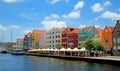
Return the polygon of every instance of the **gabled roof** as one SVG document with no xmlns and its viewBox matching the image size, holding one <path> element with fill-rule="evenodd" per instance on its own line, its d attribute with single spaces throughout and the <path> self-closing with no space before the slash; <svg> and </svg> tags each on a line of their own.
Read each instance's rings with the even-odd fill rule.
<svg viewBox="0 0 120 71">
<path fill-rule="evenodd" d="M 83 28 L 86 32 L 87 29 L 89 31 L 95 26 L 90 26 Z"/>
<path fill-rule="evenodd" d="M 25 36 L 30 37 L 31 37 L 32 33 L 30 32 Z"/>
<path fill-rule="evenodd" d="M 75 28 L 69 33 L 77 33 L 81 31 L 81 29 L 79 28 Z"/>
<path fill-rule="evenodd" d="M 103 29 L 99 28 L 96 28 L 98 32 L 97 35 L 100 39 L 102 36 Z"/>
<path fill-rule="evenodd" d="M 44 33 L 46 31 L 44 30 L 34 30 L 32 31 L 36 34 Z"/>
<path fill-rule="evenodd" d="M 113 32 L 114 28 L 113 26 L 106 26 L 111 30 L 109 31 Z"/>
</svg>

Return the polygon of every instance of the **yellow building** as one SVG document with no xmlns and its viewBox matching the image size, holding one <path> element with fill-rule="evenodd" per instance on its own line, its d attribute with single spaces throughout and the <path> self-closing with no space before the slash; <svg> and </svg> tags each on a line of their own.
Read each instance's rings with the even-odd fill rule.
<svg viewBox="0 0 120 71">
<path fill-rule="evenodd" d="M 32 48 L 46 48 L 46 31 L 44 30 L 33 30 L 32 35 Z"/>
</svg>

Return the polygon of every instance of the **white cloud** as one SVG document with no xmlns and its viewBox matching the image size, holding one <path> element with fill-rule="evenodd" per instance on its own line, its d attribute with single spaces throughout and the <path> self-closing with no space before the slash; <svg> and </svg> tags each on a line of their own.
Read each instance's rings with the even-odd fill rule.
<svg viewBox="0 0 120 71">
<path fill-rule="evenodd" d="M 105 11 L 101 16 L 103 18 L 114 20 L 116 20 L 120 19 L 120 14 L 113 12 L 109 11 Z"/>
<path fill-rule="evenodd" d="M 111 3 L 110 1 L 106 1 L 104 4 L 104 6 L 108 6 L 112 4 Z"/>
<path fill-rule="evenodd" d="M 103 11 L 103 8 L 101 4 L 100 3 L 96 3 L 90 8 L 94 11 L 92 12 L 99 12 Z"/>
<path fill-rule="evenodd" d="M 97 28 L 101 27 L 99 25 L 95 25 L 96 29 Z"/>
<path fill-rule="evenodd" d="M 73 19 L 81 17 L 80 16 L 80 11 L 73 11 L 67 15 L 63 15 L 62 17 L 67 18 L 73 18 Z"/>
<path fill-rule="evenodd" d="M 80 18 L 80 9 L 83 8 L 84 4 L 84 2 L 83 1 L 79 1 L 74 7 L 73 11 L 70 12 L 70 13 L 66 15 L 67 14 L 62 15 L 63 18 L 72 18 L 73 19 Z"/>
<path fill-rule="evenodd" d="M 32 30 L 28 29 L 30 30 L 24 30 L 23 33 L 26 34 L 30 32 L 32 32 Z"/>
<path fill-rule="evenodd" d="M 20 27 L 16 25 L 11 25 L 7 28 L 10 29 L 20 29 Z"/>
<path fill-rule="evenodd" d="M 102 3 L 104 4 L 96 3 L 92 6 L 91 7 L 92 11 L 95 12 L 100 12 L 104 10 L 105 8 L 106 7 L 112 4 L 110 1 L 105 1 L 107 2 Z"/>
<path fill-rule="evenodd" d="M 86 26 L 84 24 L 80 24 L 79 28 L 84 28 Z"/>
<path fill-rule="evenodd" d="M 61 27 L 59 28 L 64 27 L 66 27 L 66 23 L 64 21 L 52 20 L 45 20 L 41 22 L 44 26 L 45 29 L 48 30 L 52 29 L 54 27 Z"/>
<path fill-rule="evenodd" d="M 0 29 L 1 31 L 5 31 L 13 29 L 20 29 L 20 27 L 16 25 L 11 25 L 7 27 L 0 24 Z"/>
<path fill-rule="evenodd" d="M 6 26 L 5 28 L 4 26 L 0 24 L 0 30 L 6 30 Z"/>
<path fill-rule="evenodd" d="M 60 1 L 61 0 L 47 0 L 47 2 L 51 3 L 49 4 L 54 4 Z"/>
<path fill-rule="evenodd" d="M 81 9 L 84 5 L 84 2 L 83 1 L 79 1 L 74 7 L 74 11 L 75 10 Z"/>
<path fill-rule="evenodd" d="M 51 14 L 50 16 L 46 16 L 45 19 L 46 20 L 55 19 L 59 19 L 60 18 L 59 15 L 55 14 Z"/>
<path fill-rule="evenodd" d="M 13 3 L 24 2 L 26 0 L 2 0 L 3 2 L 8 3 Z"/>
</svg>

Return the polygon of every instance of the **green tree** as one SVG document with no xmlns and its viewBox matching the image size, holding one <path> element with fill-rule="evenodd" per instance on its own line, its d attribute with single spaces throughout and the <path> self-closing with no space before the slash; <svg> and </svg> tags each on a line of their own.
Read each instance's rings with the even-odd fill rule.
<svg viewBox="0 0 120 71">
<path fill-rule="evenodd" d="M 56 43 L 56 48 L 59 49 L 63 48 L 62 47 L 62 46 L 59 42 L 57 45 Z"/>
<path fill-rule="evenodd" d="M 79 46 L 78 44 L 78 49 L 80 49 L 84 47 L 84 44 L 80 44 Z"/>
<path fill-rule="evenodd" d="M 96 40 L 98 41 L 94 41 L 94 50 L 103 51 L 105 50 L 103 46 L 100 41 Z"/>
<path fill-rule="evenodd" d="M 86 49 L 91 51 L 94 50 L 94 45 L 92 40 L 90 39 L 86 39 L 84 43 L 84 45 Z"/>
</svg>

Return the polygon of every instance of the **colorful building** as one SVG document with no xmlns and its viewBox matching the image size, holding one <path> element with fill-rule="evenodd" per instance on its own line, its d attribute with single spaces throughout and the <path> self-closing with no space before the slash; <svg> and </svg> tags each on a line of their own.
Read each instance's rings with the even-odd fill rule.
<svg viewBox="0 0 120 71">
<path fill-rule="evenodd" d="M 46 31 L 44 30 L 33 30 L 32 35 L 32 48 L 46 48 Z"/>
<path fill-rule="evenodd" d="M 102 34 L 102 41 L 101 41 L 103 46 L 104 46 L 105 49 L 110 50 L 111 50 L 112 46 L 112 33 L 114 29 L 114 27 L 110 26 L 106 26 L 103 31 Z"/>
<path fill-rule="evenodd" d="M 120 20 L 117 20 L 116 25 L 114 28 L 112 35 L 114 37 L 112 38 L 113 44 L 113 48 L 112 49 L 113 55 L 119 55 L 120 57 Z"/>
<path fill-rule="evenodd" d="M 78 32 L 82 30 L 79 28 L 66 28 L 62 33 L 62 45 L 64 48 L 68 48 L 68 47 L 72 49 L 78 46 Z"/>
<path fill-rule="evenodd" d="M 103 29 L 99 28 L 95 28 L 97 29 L 97 33 L 94 35 L 93 35 L 91 39 L 93 40 L 97 40 L 101 41 L 102 37 L 102 35 Z"/>
<path fill-rule="evenodd" d="M 18 40 L 17 38 L 17 44 L 19 48 L 23 48 L 24 47 L 23 42 L 24 42 L 23 38 L 19 38 Z"/>
<path fill-rule="evenodd" d="M 32 33 L 30 32 L 26 34 L 24 38 L 24 47 L 26 47 L 26 49 L 31 49 L 32 47 Z"/>
<path fill-rule="evenodd" d="M 61 45 L 62 41 L 62 31 L 65 29 L 63 28 L 54 28 L 50 30 L 47 32 L 46 40 L 47 38 L 47 48 L 56 48 L 56 46 L 59 42 Z"/>
<path fill-rule="evenodd" d="M 85 43 L 83 42 L 87 39 L 86 38 L 92 39 L 93 38 L 94 40 L 93 36 L 94 38 L 97 33 L 98 35 L 98 30 L 94 27 L 96 26 L 90 26 L 83 28 L 78 34 L 78 45 L 81 45 L 83 43 Z"/>
</svg>

